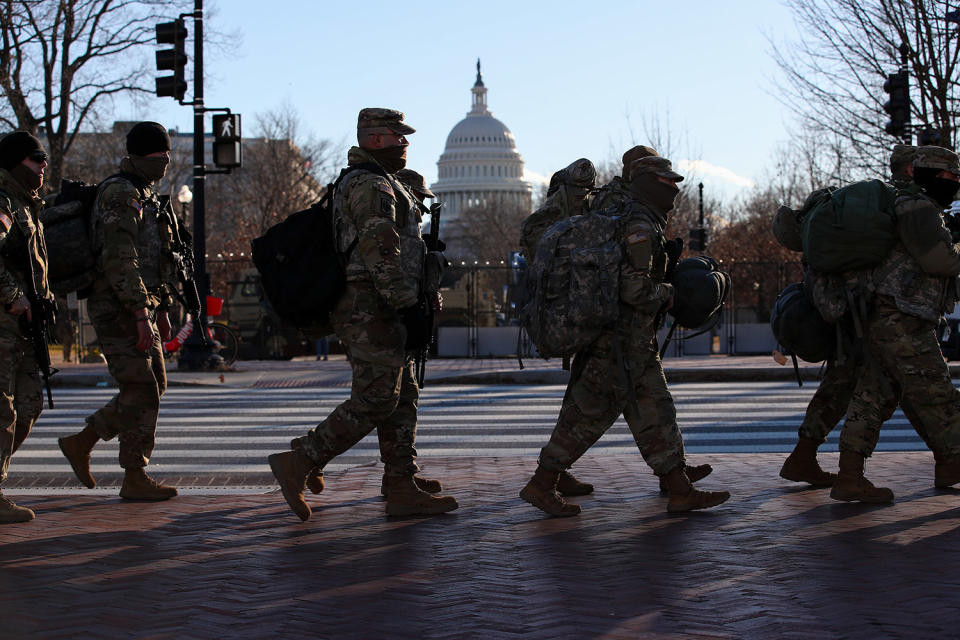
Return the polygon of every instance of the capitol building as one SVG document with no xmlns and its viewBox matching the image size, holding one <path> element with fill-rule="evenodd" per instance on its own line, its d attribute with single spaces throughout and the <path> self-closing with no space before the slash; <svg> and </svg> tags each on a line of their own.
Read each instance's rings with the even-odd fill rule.
<svg viewBox="0 0 960 640">
<path fill-rule="evenodd" d="M 445 221 L 453 222 L 468 208 L 492 204 L 518 205 L 527 211 L 531 210 L 533 185 L 523 179 L 524 162 L 516 147 L 514 136 L 505 124 L 494 117 L 488 108 L 487 91 L 482 79 L 478 59 L 476 80 L 472 90 L 472 108 L 460 122 L 455 125 L 448 135 L 444 151 L 438 161 L 438 181 L 429 187 L 445 205 L 444 210 Z"/>
</svg>

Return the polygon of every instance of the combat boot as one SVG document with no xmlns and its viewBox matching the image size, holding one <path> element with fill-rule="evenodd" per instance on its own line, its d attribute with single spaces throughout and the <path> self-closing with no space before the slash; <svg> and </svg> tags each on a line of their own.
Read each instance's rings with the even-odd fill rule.
<svg viewBox="0 0 960 640">
<path fill-rule="evenodd" d="M 951 458 L 936 456 L 935 473 L 935 487 L 940 488 L 945 488 L 950 487 L 960 482 L 960 456 Z"/>
<path fill-rule="evenodd" d="M 387 501 L 385 510 L 387 515 L 396 516 L 419 515 L 433 515 L 447 512 L 457 509 L 459 505 L 455 498 L 451 496 L 434 496 L 418 488 L 413 476 L 388 476 L 386 483 L 386 493 Z"/>
<path fill-rule="evenodd" d="M 320 467 L 313 467 L 308 474 L 306 480 L 306 487 L 312 494 L 319 494 L 325 489 L 325 483 L 324 476 Z M 295 438 L 291 440 L 291 450 L 303 452 L 302 445 L 299 438 Z"/>
<path fill-rule="evenodd" d="M 666 485 L 669 497 L 667 512 L 682 512 L 710 508 L 718 505 L 728 500 L 731 495 L 726 491 L 702 491 L 693 487 L 682 466 L 678 466 L 662 477 Z"/>
<path fill-rule="evenodd" d="M 830 473 L 823 470 L 818 463 L 816 456 L 819 444 L 813 439 L 801 436 L 794 449 L 785 461 L 779 473 L 780 477 L 794 482 L 805 482 L 815 487 L 833 487 L 837 479 L 837 474 Z"/>
<path fill-rule="evenodd" d="M 566 502 L 557 492 L 557 485 L 560 473 L 546 470 L 543 466 L 539 466 L 531 479 L 519 494 L 522 499 L 552 516 L 559 517 L 577 516 L 581 511 L 581 507 L 576 504 Z"/>
<path fill-rule="evenodd" d="M 417 488 L 429 494 L 434 494 L 439 493 L 442 489 L 442 485 L 440 481 L 435 479 L 429 479 L 414 475 L 413 478 Z M 381 495 L 386 498 L 388 494 L 388 477 L 386 473 L 383 474 L 381 485 Z"/>
<path fill-rule="evenodd" d="M 76 476 L 85 487 L 93 489 L 97 484 L 90 471 L 90 462 L 92 449 L 99 440 L 99 436 L 92 426 L 87 425 L 82 431 L 74 435 L 57 439 L 60 449 L 69 462 Z"/>
<path fill-rule="evenodd" d="M 169 499 L 179 494 L 175 487 L 165 485 L 156 481 L 148 476 L 142 467 L 126 469 L 123 483 L 119 493 L 120 497 L 128 500 L 149 501 L 161 501 Z"/>
<path fill-rule="evenodd" d="M 0 494 L 0 524 L 7 524 L 27 522 L 33 520 L 35 516 L 34 512 L 30 509 L 16 505 L 15 503 L 8 498 Z"/>
<path fill-rule="evenodd" d="M 308 520 L 312 512 L 309 506 L 305 501 L 303 493 L 306 476 L 315 466 L 312 460 L 301 450 L 297 450 L 269 455 L 268 460 L 271 470 L 278 482 L 283 495 L 289 506 L 302 521 Z"/>
<path fill-rule="evenodd" d="M 712 466 L 708 464 L 701 464 L 703 465 L 689 466 L 683 466 L 684 470 L 690 482 L 694 483 L 706 477 L 712 473 Z M 659 487 L 661 493 L 668 493 L 669 491 L 664 477 L 659 477 Z"/>
<path fill-rule="evenodd" d="M 583 496 L 591 494 L 594 490 L 594 485 L 580 481 L 567 471 L 559 472 L 557 484 L 557 492 L 563 496 Z"/>
<path fill-rule="evenodd" d="M 839 462 L 839 474 L 830 494 L 832 499 L 844 501 L 853 501 L 869 503 L 891 503 L 894 498 L 893 492 L 887 488 L 875 487 L 864 475 L 865 458 L 859 453 L 841 450 Z"/>
</svg>

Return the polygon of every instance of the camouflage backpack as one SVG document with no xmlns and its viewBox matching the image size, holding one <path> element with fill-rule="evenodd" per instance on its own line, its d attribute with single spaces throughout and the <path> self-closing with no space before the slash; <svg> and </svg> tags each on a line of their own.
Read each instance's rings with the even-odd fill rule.
<svg viewBox="0 0 960 640">
<path fill-rule="evenodd" d="M 618 235 L 621 218 L 608 210 L 573 217 L 557 222 L 547 229 L 537 245 L 535 257 L 528 268 L 524 297 L 520 310 L 521 322 L 542 358 L 571 356 L 591 343 L 616 322 L 619 314 L 619 271 L 624 254 Z"/>
</svg>

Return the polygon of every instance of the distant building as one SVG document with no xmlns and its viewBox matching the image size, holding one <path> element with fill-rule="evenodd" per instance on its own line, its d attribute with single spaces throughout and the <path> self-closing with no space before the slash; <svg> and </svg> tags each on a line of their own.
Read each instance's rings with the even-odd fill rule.
<svg viewBox="0 0 960 640">
<path fill-rule="evenodd" d="M 487 90 L 482 79 L 478 59 L 476 80 L 472 90 L 472 107 L 464 119 L 454 126 L 447 137 L 445 149 L 438 161 L 438 181 L 429 187 L 445 205 L 443 225 L 455 221 L 463 211 L 471 207 L 500 202 L 518 204 L 528 211 L 531 207 L 533 186 L 523 179 L 524 162 L 516 147 L 514 136 L 506 125 L 492 115 L 487 106 Z"/>
</svg>

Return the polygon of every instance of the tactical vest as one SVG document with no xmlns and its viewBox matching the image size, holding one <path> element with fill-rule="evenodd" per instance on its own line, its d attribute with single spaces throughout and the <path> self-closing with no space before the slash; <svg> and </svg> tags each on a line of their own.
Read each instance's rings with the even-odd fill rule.
<svg viewBox="0 0 960 640">
<path fill-rule="evenodd" d="M 874 269 L 873 276 L 876 293 L 892 297 L 897 308 L 904 313 L 937 323 L 942 315 L 952 310 L 958 298 L 957 277 L 937 276 L 925 273 L 918 263 L 905 249 L 902 243 L 898 243 L 879 266 Z"/>
<path fill-rule="evenodd" d="M 133 185 L 137 190 L 141 207 L 141 214 L 138 234 L 135 243 L 137 251 L 137 269 L 144 286 L 149 292 L 154 293 L 164 285 L 174 282 L 176 278 L 170 256 L 173 244 L 173 232 L 165 216 L 161 212 L 161 202 L 156 192 L 148 188 L 141 189 L 137 185 Z M 102 255 L 104 236 L 102 219 L 99 213 L 100 199 L 107 186 L 121 181 L 133 184 L 128 180 L 119 176 L 107 180 L 101 185 L 91 220 L 93 227 L 94 249 L 98 256 L 98 270 L 103 272 Z"/>
<path fill-rule="evenodd" d="M 48 294 L 46 248 L 42 233 L 42 225 L 35 221 L 29 205 L 20 204 L 18 200 L 0 190 L 0 210 L 7 210 L 13 222 L 7 236 L 7 240 L 0 255 L 6 269 L 14 275 L 18 282 L 25 283 L 29 281 L 29 266 L 26 261 L 28 255 L 33 264 L 34 285 L 38 294 L 44 297 Z"/>
<path fill-rule="evenodd" d="M 401 260 L 405 284 L 420 295 L 426 250 L 420 229 L 421 218 L 419 202 L 395 176 L 387 174 L 386 179 L 390 184 L 396 198 L 395 225 L 400 238 Z M 350 176 L 345 188 L 337 189 L 333 199 L 334 214 L 333 219 L 336 227 L 337 246 L 340 251 L 345 251 L 358 236 L 358 232 L 351 218 L 344 214 L 348 192 L 357 176 Z M 370 281 L 370 276 L 367 267 L 358 251 L 352 251 L 345 269 L 347 281 Z"/>
</svg>

